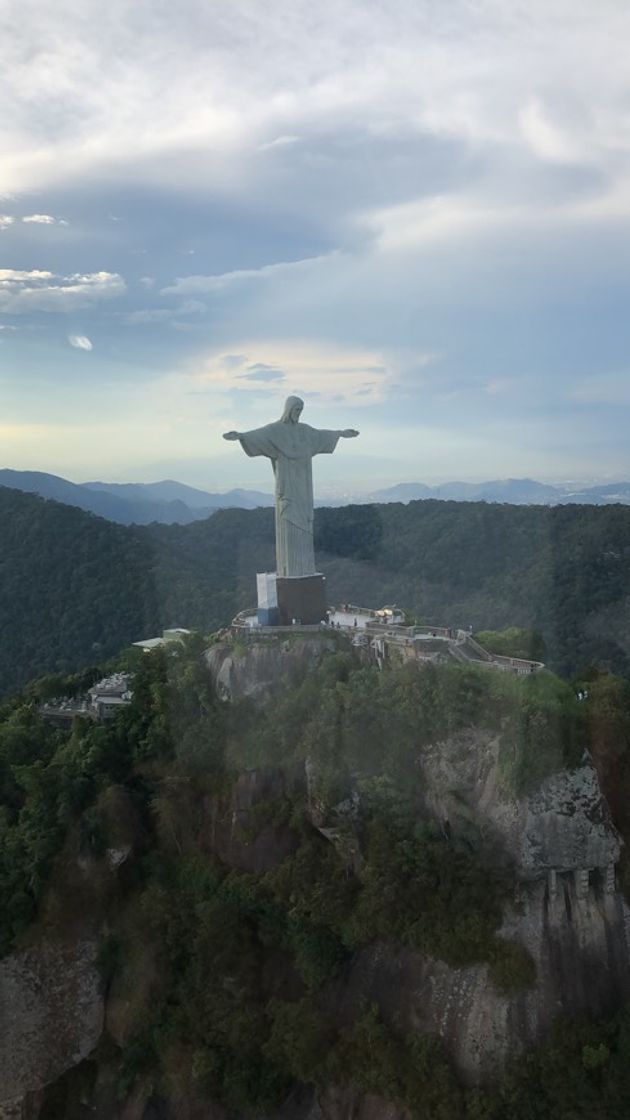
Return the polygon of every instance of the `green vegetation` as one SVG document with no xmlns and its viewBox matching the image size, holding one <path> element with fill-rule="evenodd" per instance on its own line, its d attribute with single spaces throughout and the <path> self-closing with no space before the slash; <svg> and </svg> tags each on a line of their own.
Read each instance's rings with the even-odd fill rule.
<svg viewBox="0 0 630 1120">
<path fill-rule="evenodd" d="M 224 707 L 214 697 L 202 658 L 204 642 L 195 634 L 184 645 L 135 659 L 134 702 L 107 726 L 78 719 L 70 732 L 54 731 L 36 715 L 36 703 L 64 689 L 80 691 L 91 677 L 38 681 L 0 711 L 0 893 L 9 903 L 0 914 L 0 952 L 23 943 L 33 922 L 70 922 L 83 907 L 109 916 L 98 964 L 109 997 L 127 1009 L 124 1039 L 108 1054 L 122 1100 L 139 1081 L 170 1101 L 184 1093 L 221 1101 L 231 1115 L 258 1117 L 280 1105 L 297 1085 L 346 1084 L 400 1103 L 414 1120 L 530 1120 L 625 1117 L 630 1107 L 630 1021 L 622 1016 L 603 1023 L 574 1022 L 560 1026 L 542 1049 L 531 1053 L 488 1090 L 471 1092 L 461 1087 L 437 1039 L 410 1030 L 385 1008 L 359 998 L 338 1017 L 339 995 L 347 972 L 375 943 L 420 951 L 456 967 L 485 962 L 490 983 L 510 994 L 534 984 L 534 964 L 522 947 L 499 936 L 503 907 L 511 892 L 509 874 L 483 836 L 432 820 L 424 806 L 423 751 L 470 728 L 499 739 L 502 780 L 519 793 L 556 769 L 579 762 L 581 748 L 590 741 L 605 781 L 620 782 L 630 774 L 630 686 L 617 678 L 590 674 L 588 704 L 578 702 L 573 688 L 546 672 L 522 679 L 469 666 L 407 666 L 383 672 L 339 651 L 260 709 L 245 701 Z M 279 776 L 272 795 L 252 800 L 236 828 L 232 818 L 236 784 L 251 767 Z M 119 876 L 107 868 L 107 849 L 132 846 L 133 855 Z M 334 822 L 334 843 L 309 823 L 314 813 Z M 285 854 L 269 859 L 264 836 L 282 834 Z M 71 875 L 78 854 L 92 867 L 89 877 Z M 256 870 L 239 870 L 243 851 Z M 302 779 L 308 758 L 309 789 Z"/>
<path fill-rule="evenodd" d="M 544 662 L 546 655 L 544 640 L 539 632 L 521 627 L 511 626 L 499 631 L 486 630 L 477 632 L 474 636 L 483 647 L 490 652 L 504 656 Z"/>
<path fill-rule="evenodd" d="M 234 703 L 229 714 L 228 760 L 236 767 L 295 763 L 308 758 L 316 765 L 313 779 L 318 798 L 329 805 L 342 800 L 350 791 L 349 774 L 353 775 L 365 799 L 386 795 L 387 814 L 397 814 L 405 805 L 411 811 L 422 791 L 422 772 L 418 765 L 419 750 L 471 726 L 486 730 L 500 737 L 500 769 L 507 788 L 519 796 L 551 774 L 579 764 L 587 733 L 586 712 L 577 699 L 575 689 L 547 671 L 519 677 L 474 666 L 427 664 L 420 672 L 414 663 L 381 673 L 374 665 L 357 668 L 350 654 L 340 653 L 329 657 L 320 668 L 262 710 L 247 702 Z"/>
<path fill-rule="evenodd" d="M 154 563 L 154 549 L 149 536 L 95 517 L 76 508 L 50 502 L 22 492 L 0 487 L 0 630 L 0 697 L 22 686 L 30 679 L 42 673 L 62 674 L 103 661 L 126 644 L 152 632 L 158 615 L 154 583 L 150 576 Z"/>
<path fill-rule="evenodd" d="M 536 787 L 545 777 L 566 767 L 571 768 L 579 765 L 587 738 L 586 710 L 579 703 L 573 688 L 546 671 L 518 680 L 514 695 L 515 700 L 505 718 L 502 729 L 499 765 L 505 783 L 512 792 L 521 795 Z"/>
<path fill-rule="evenodd" d="M 629 675 L 630 653 L 626 622 L 630 597 L 630 510 L 626 507 L 561 506 L 552 508 L 432 501 L 316 510 L 315 525 L 318 556 L 332 602 L 349 598 L 373 607 L 389 601 L 407 605 L 411 617 L 493 633 L 497 652 L 538 657 L 542 635 L 550 668 L 566 676 L 585 672 L 590 666 Z M 273 566 L 273 510 L 221 510 L 208 520 L 188 525 L 119 526 L 66 506 L 0 486 L 0 633 L 0 696 L 13 691 L 39 672 L 65 672 L 105 660 L 126 644 L 176 624 L 209 633 L 228 623 L 237 611 L 253 604 L 256 571 Z"/>
</svg>

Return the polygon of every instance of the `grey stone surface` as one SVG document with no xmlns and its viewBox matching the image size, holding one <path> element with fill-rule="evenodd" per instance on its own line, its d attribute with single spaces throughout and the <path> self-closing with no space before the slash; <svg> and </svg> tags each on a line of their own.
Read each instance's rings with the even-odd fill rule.
<svg viewBox="0 0 630 1120">
<path fill-rule="evenodd" d="M 520 879 L 533 879 L 547 875 L 548 871 L 605 870 L 618 860 L 621 846 L 620 838 L 614 827 L 590 757 L 586 754 L 580 767 L 572 771 L 564 770 L 547 778 L 527 796 L 515 798 L 502 785 L 498 770 L 499 739 L 479 730 L 467 730 L 437 742 L 422 752 L 421 763 L 427 782 L 427 805 L 440 820 L 467 821 L 491 842 L 493 837 L 495 842 L 514 863 Z"/>
<path fill-rule="evenodd" d="M 0 962 L 0 1104 L 11 1112 L 27 1093 L 35 1091 L 56 1079 L 64 1071 L 77 1064 L 93 1050 L 100 1036 L 103 1020 L 103 1001 L 100 989 L 100 979 L 95 966 L 96 944 L 89 938 L 69 943 L 42 940 L 37 944 Z"/>
<path fill-rule="evenodd" d="M 334 640 L 324 635 L 313 634 L 313 636 L 299 635 L 287 639 L 248 644 L 243 650 L 228 642 L 212 645 L 205 654 L 206 662 L 220 696 L 226 700 L 248 697 L 262 701 L 283 689 L 302 673 L 317 667 L 325 653 L 334 651 L 336 647 Z"/>
</svg>

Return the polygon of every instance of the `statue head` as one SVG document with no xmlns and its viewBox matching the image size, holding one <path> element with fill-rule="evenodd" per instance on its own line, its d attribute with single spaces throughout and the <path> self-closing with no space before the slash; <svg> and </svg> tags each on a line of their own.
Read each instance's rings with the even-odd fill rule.
<svg viewBox="0 0 630 1120">
<path fill-rule="evenodd" d="M 281 418 L 281 422 L 286 423 L 298 423 L 304 404 L 303 400 L 296 396 L 289 396 L 286 400 Z"/>
</svg>

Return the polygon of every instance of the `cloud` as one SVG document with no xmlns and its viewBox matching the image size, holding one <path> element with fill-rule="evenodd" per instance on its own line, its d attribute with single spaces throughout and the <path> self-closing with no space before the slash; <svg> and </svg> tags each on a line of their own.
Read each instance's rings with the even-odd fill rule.
<svg viewBox="0 0 630 1120">
<path fill-rule="evenodd" d="M 51 271 L 37 270 L 28 270 L 0 269 L 0 285 L 7 286 L 29 281 L 35 283 L 54 279 L 54 275 Z"/>
<path fill-rule="evenodd" d="M 299 137 L 294 135 L 280 135 L 273 139 L 258 146 L 258 151 L 262 152 L 280 148 L 287 147 L 299 142 Z"/>
<path fill-rule="evenodd" d="M 243 354 L 218 353 L 199 360 L 194 370 L 185 375 L 193 390 L 237 391 L 242 392 L 265 390 L 276 396 L 280 385 L 283 393 L 296 392 L 325 401 L 345 402 L 364 405 L 379 403 L 386 398 L 393 376 L 392 366 L 378 353 L 351 347 L 307 341 L 289 344 L 283 341 L 260 341 L 242 346 Z"/>
<path fill-rule="evenodd" d="M 584 154 L 579 144 L 574 141 L 569 132 L 565 131 L 552 120 L 549 111 L 540 100 L 532 97 L 519 113 L 519 120 L 522 133 L 535 155 L 544 160 L 562 163 L 579 162 Z"/>
<path fill-rule="evenodd" d="M 103 168 L 135 165 L 135 176 L 190 183 L 191 166 L 204 169 L 199 186 L 241 184 L 241 173 L 252 161 L 299 157 L 305 136 L 327 130 L 367 128 L 373 137 L 401 135 L 457 138 L 467 145 L 520 146 L 535 157 L 555 159 L 566 150 L 613 168 L 627 145 L 627 51 L 630 17 L 627 6 L 607 0 L 596 6 L 589 0 L 534 0 L 523 6 L 505 0 L 453 0 L 446 13 L 435 3 L 392 6 L 381 0 L 328 0 L 316 6 L 306 0 L 285 4 L 259 5 L 243 0 L 221 7 L 187 0 L 164 21 L 158 0 L 143 0 L 143 51 L 137 50 L 137 27 L 128 17 L 128 0 L 113 0 L 100 20 L 86 18 L 81 0 L 62 0 L 48 9 L 33 0 L 5 0 L 11 33 L 0 42 L 0 83 L 10 108 L 3 120 L 3 190 L 16 192 L 91 174 Z M 25 4 L 29 19 L 20 21 Z"/>
<path fill-rule="evenodd" d="M 0 231 L 9 227 L 14 224 L 15 220 L 14 216 L 4 214 L 0 214 Z"/>
<path fill-rule="evenodd" d="M 56 224 L 60 221 L 53 216 L 46 214 L 34 214 L 22 217 L 21 221 L 28 224 L 30 223 L 34 224 L 51 225 Z M 62 223 L 67 225 L 67 222 Z"/>
<path fill-rule="evenodd" d="M 102 300 L 118 297 L 125 292 L 125 283 L 120 275 L 103 271 L 95 273 L 61 276 L 48 271 L 34 270 L 30 271 L 6 269 L 0 269 L 0 313 L 11 314 L 24 314 L 35 311 L 54 312 L 63 312 L 90 306 Z"/>
<path fill-rule="evenodd" d="M 288 262 L 275 262 L 256 269 L 241 269 L 213 275 L 195 275 L 177 278 L 175 283 L 162 289 L 162 295 L 178 294 L 217 294 L 242 283 L 253 281 L 260 281 L 274 277 L 281 276 L 285 273 L 307 269 L 335 254 L 329 254 L 325 257 L 314 257 Z"/>
<path fill-rule="evenodd" d="M 122 318 L 125 323 L 132 326 L 137 326 L 162 322 L 167 322 L 173 319 L 175 313 L 173 309 L 165 308 L 157 309 L 139 309 L 122 315 Z"/>
<path fill-rule="evenodd" d="M 294 0 L 268 5 L 242 0 L 224 6 L 184 0 L 164 17 L 160 0 L 141 0 L 136 20 L 129 20 L 127 0 L 110 0 L 96 21 L 81 0 L 6 0 L 10 35 L 0 37 L 0 97 L 9 104 L 3 122 L 0 206 L 40 220 L 24 225 L 7 214 L 1 245 L 30 253 L 3 261 L 25 269 L 37 262 L 49 272 L 6 272 L 0 280 L 0 309 L 28 328 L 27 312 L 79 310 L 60 333 L 75 327 L 112 341 L 92 355 L 107 384 L 161 379 L 178 369 L 179 403 L 190 389 L 191 412 L 221 403 L 253 415 L 295 389 L 334 406 L 335 398 L 372 406 L 384 441 L 420 417 L 424 426 L 448 426 L 456 449 L 460 433 L 492 416 L 500 425 L 530 409 L 586 414 L 570 387 L 578 374 L 624 368 L 627 341 L 622 309 L 630 256 L 625 235 L 630 214 L 630 142 L 628 133 L 630 8 L 612 0 L 528 0 L 459 0 L 392 5 L 383 0 Z M 29 375 L 26 343 L 9 371 L 19 396 Z M 144 361 L 130 328 L 144 329 L 152 358 Z M 54 346 L 45 368 L 59 402 Z M 71 230 L 63 232 L 49 220 L 59 213 L 73 217 Z M 427 354 L 442 354 L 438 370 L 421 368 Z M 47 257 L 32 257 L 33 240 L 45 242 Z M 618 401 L 623 386 L 607 386 L 608 397 Z M 195 263 L 178 254 L 194 245 Z M 522 389 L 531 375 L 535 388 L 528 398 Z M 38 345 L 46 336 L 38 314 Z M 5 353 L 17 339 L 4 334 Z M 94 261 L 111 270 L 94 274 Z"/>
<path fill-rule="evenodd" d="M 122 315 L 122 319 L 126 324 L 134 326 L 154 323 L 174 321 L 179 316 L 197 315 L 206 311 L 205 305 L 198 300 L 188 300 L 173 308 L 138 309 Z"/>
<path fill-rule="evenodd" d="M 85 351 L 90 351 L 93 349 L 93 345 L 91 341 L 87 336 L 75 335 L 68 335 L 68 341 L 71 347 Z"/>
<path fill-rule="evenodd" d="M 285 380 L 285 373 L 281 370 L 263 363 L 260 362 L 251 364 L 246 367 L 245 371 L 237 375 L 240 379 L 247 380 L 254 382 L 277 382 Z"/>
</svg>

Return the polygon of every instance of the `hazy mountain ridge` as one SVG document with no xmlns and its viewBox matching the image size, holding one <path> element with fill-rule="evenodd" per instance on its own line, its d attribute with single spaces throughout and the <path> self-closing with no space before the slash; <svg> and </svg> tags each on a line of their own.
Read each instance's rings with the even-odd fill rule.
<svg viewBox="0 0 630 1120">
<path fill-rule="evenodd" d="M 234 489 L 225 494 L 208 493 L 171 480 L 146 484 L 125 484 L 94 482 L 77 484 L 58 476 L 44 472 L 3 469 L 0 473 L 0 485 L 64 503 L 124 525 L 145 525 L 154 522 L 166 524 L 187 524 L 212 515 L 217 508 L 255 508 L 260 505 L 274 504 L 271 495 L 239 489 Z"/>
<path fill-rule="evenodd" d="M 107 492 L 127 500 L 166 502 L 181 501 L 192 511 L 203 511 L 203 517 L 210 506 L 211 511 L 220 508 L 254 508 L 272 505 L 274 500 L 272 495 L 257 491 L 238 488 L 234 488 L 224 493 L 219 493 L 204 491 L 173 480 L 165 480 L 153 483 L 116 483 L 88 482 L 81 485 L 92 490 Z"/>
<path fill-rule="evenodd" d="M 58 476 L 44 472 L 0 469 L 0 485 L 21 490 L 77 507 L 122 525 L 159 523 L 185 525 L 210 516 L 218 509 L 231 508 L 250 509 L 273 506 L 273 494 L 236 487 L 224 493 L 209 492 L 169 479 L 151 483 L 113 483 L 94 481 L 77 484 Z M 425 500 L 501 503 L 516 505 L 590 504 L 595 505 L 630 504 L 630 482 L 607 483 L 583 488 L 572 484 L 552 485 L 525 478 L 498 480 L 476 483 L 455 481 L 432 486 L 422 483 L 401 483 L 371 492 L 352 493 L 342 497 L 318 498 L 315 503 L 316 508 Z"/>
<path fill-rule="evenodd" d="M 431 486 L 421 483 L 400 483 L 388 488 L 375 491 L 369 495 L 369 500 L 379 502 L 402 501 L 433 499 L 464 501 L 483 501 L 495 503 L 552 505 L 563 504 L 630 504 L 630 483 L 622 482 L 584 487 L 574 484 L 546 484 L 528 478 L 518 479 L 511 478 L 475 483 L 454 481 Z"/>
</svg>

